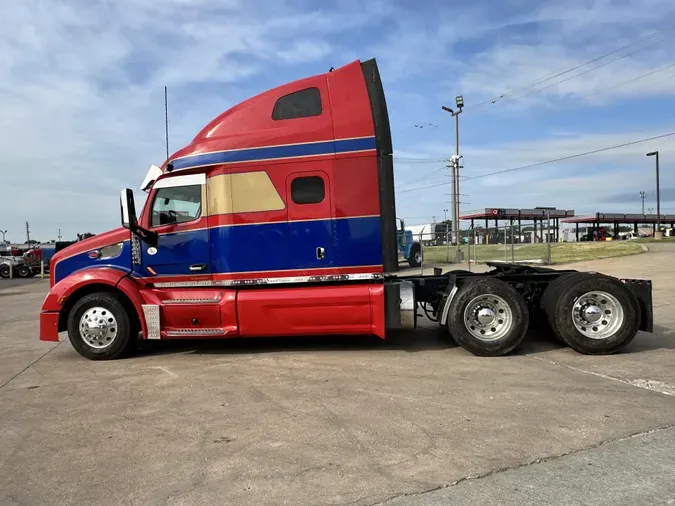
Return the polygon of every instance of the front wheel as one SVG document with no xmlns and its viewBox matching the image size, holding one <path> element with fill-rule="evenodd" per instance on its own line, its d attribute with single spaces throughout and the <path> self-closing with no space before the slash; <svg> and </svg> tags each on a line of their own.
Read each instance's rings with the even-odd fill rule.
<svg viewBox="0 0 675 506">
<path fill-rule="evenodd" d="M 420 244 L 416 243 L 411 246 L 410 254 L 408 260 L 409 266 L 413 268 L 416 267 L 420 267 L 422 263 L 422 252 Z"/>
<path fill-rule="evenodd" d="M 4 265 L 0 265 L 0 278 L 9 278 L 10 274 L 10 269 L 9 265 L 5 264 Z"/>
<path fill-rule="evenodd" d="M 447 319 L 448 331 L 454 340 L 465 349 L 478 356 L 502 356 L 514 350 L 524 340 L 529 324 L 529 316 L 527 306 L 522 296 L 513 288 L 503 281 L 494 278 L 476 277 L 465 281 L 452 302 Z"/>
<path fill-rule="evenodd" d="M 91 360 L 105 360 L 118 358 L 128 348 L 131 337 L 131 325 L 129 317 L 125 309 L 116 296 L 109 293 L 95 293 L 86 296 L 79 300 L 69 312 L 67 325 L 68 333 L 71 344 L 80 355 Z"/>
</svg>

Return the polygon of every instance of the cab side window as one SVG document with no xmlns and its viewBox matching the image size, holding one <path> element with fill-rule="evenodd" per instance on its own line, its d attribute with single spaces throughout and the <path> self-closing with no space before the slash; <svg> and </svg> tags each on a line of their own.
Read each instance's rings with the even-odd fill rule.
<svg viewBox="0 0 675 506">
<path fill-rule="evenodd" d="M 318 116 L 322 114 L 322 105 L 320 92 L 318 88 L 310 88 L 292 93 L 279 98 L 275 104 L 272 114 L 272 120 L 283 120 L 307 117 Z"/>
<path fill-rule="evenodd" d="M 191 185 L 178 187 L 160 188 L 157 192 L 155 196 L 152 208 L 151 225 L 153 227 L 164 225 L 182 223 L 196 220 L 201 216 L 202 206 L 202 190 L 201 185 Z"/>
<path fill-rule="evenodd" d="M 296 204 L 316 204 L 322 202 L 325 197 L 325 186 L 323 178 L 316 176 L 309 176 L 307 177 L 298 177 L 292 180 L 291 185 L 291 195 L 292 201 Z"/>
</svg>

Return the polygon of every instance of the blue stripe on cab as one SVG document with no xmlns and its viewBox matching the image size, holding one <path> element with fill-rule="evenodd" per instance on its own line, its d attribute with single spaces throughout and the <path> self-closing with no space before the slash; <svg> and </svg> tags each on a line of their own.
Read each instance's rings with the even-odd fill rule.
<svg viewBox="0 0 675 506">
<path fill-rule="evenodd" d="M 378 265 L 382 264 L 380 225 L 379 216 L 366 218 L 348 218 L 336 220 L 320 220 L 301 222 L 282 222 L 214 228 L 210 229 L 212 272 L 221 273 L 268 271 L 310 268 Z M 326 248 L 326 258 L 322 261 L 316 259 L 316 249 L 319 245 Z M 333 231 L 331 244 L 321 244 L 320 240 L 321 236 L 331 238 L 329 232 L 331 226 Z M 303 229 L 308 229 L 309 234 L 297 233 Z"/>
<path fill-rule="evenodd" d="M 217 273 L 281 270 L 289 268 L 288 232 L 286 222 L 211 228 L 210 233 L 212 272 Z"/>
<path fill-rule="evenodd" d="M 125 272 L 131 272 L 131 249 L 130 240 L 124 241 L 120 255 L 112 258 L 93 259 L 88 256 L 89 251 L 99 250 L 102 248 L 92 248 L 92 249 L 62 260 L 55 265 L 54 279 L 57 283 L 72 273 L 88 268 L 100 268 L 104 267 L 120 269 Z"/>
<path fill-rule="evenodd" d="M 375 137 L 368 137 L 364 138 L 335 140 L 335 153 L 344 153 L 352 151 L 361 151 L 365 150 L 376 149 L 376 142 Z"/>
<path fill-rule="evenodd" d="M 336 266 L 382 265 L 382 251 L 380 221 L 380 217 L 364 217 L 362 218 L 352 218 L 333 220 L 333 241 L 335 250 Z"/>
<path fill-rule="evenodd" d="M 374 137 L 348 139 L 298 144 L 243 149 L 200 154 L 176 159 L 171 162 L 174 170 L 183 169 L 207 165 L 214 165 L 226 163 L 243 162 L 307 156 L 326 155 L 336 153 L 345 153 L 353 151 L 361 151 L 376 148 L 376 142 Z"/>
</svg>

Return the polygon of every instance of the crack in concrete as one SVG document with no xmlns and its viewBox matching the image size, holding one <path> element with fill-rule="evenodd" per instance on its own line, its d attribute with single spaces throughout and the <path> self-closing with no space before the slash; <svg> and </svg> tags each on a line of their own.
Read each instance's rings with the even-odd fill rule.
<svg viewBox="0 0 675 506">
<path fill-rule="evenodd" d="M 607 444 L 616 443 L 670 429 L 675 427 L 675 423 L 671 423 L 666 425 L 656 427 L 646 430 L 637 432 L 624 436 L 612 439 L 604 440 L 590 446 L 546 457 L 542 457 L 523 463 L 491 470 L 484 473 L 463 477 L 449 484 L 442 485 L 426 490 L 419 492 L 399 494 L 394 495 L 380 502 L 368 506 L 374 506 L 385 505 L 395 500 L 407 497 L 413 497 L 456 486 L 464 482 L 471 481 L 475 481 L 495 475 L 542 463 L 552 461 L 567 456 L 599 448 Z"/>
<path fill-rule="evenodd" d="M 19 376 L 29 369 L 43 358 L 53 351 L 55 349 L 65 341 L 61 341 L 40 356 L 25 367 L 23 369 L 13 376 L 0 386 L 1 390 Z"/>
<path fill-rule="evenodd" d="M 617 382 L 638 388 L 670 396 L 675 396 L 675 386 L 659 381 L 647 379 L 642 379 L 626 380 L 600 373 L 579 368 L 528 354 L 527 357 L 533 359 L 556 366 L 591 375 L 604 379 Z"/>
</svg>

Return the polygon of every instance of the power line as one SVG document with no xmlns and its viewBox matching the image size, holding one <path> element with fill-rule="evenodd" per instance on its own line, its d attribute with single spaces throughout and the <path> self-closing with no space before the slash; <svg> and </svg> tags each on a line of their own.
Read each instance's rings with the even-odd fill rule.
<svg viewBox="0 0 675 506">
<path fill-rule="evenodd" d="M 655 32 L 647 36 L 642 37 L 616 49 L 578 65 L 568 69 L 561 69 L 554 74 L 549 76 L 545 76 L 536 80 L 516 88 L 498 96 L 484 101 L 474 106 L 474 109 L 500 100 L 508 96 L 559 77 L 579 69 L 585 66 L 596 62 L 637 44 L 653 38 L 663 32 L 672 29 L 675 25 L 670 25 Z M 663 40 L 657 43 L 663 42 Z"/>
<path fill-rule="evenodd" d="M 553 87 L 591 72 L 627 57 L 632 56 L 648 48 L 656 45 L 675 37 L 675 34 L 649 45 L 643 47 L 633 52 L 621 56 L 617 58 L 601 64 L 594 67 L 559 81 L 557 81 L 541 88 L 536 89 L 513 98 L 507 98 L 504 100 L 512 102 L 542 91 L 549 88 Z"/>
<path fill-rule="evenodd" d="M 392 156 L 393 160 L 402 162 L 411 163 L 418 163 L 447 162 L 450 161 L 446 158 L 415 158 L 401 157 L 393 155 L 388 156 Z"/>
<path fill-rule="evenodd" d="M 400 183 L 402 184 L 400 185 L 406 187 L 424 182 L 427 181 L 433 174 L 437 172 L 444 171 L 448 168 L 448 166 L 444 166 L 432 170 L 428 173 L 420 178 L 414 180 Z"/>
<path fill-rule="evenodd" d="M 466 178 L 466 180 L 473 180 L 500 174 L 523 170 L 556 162 L 564 161 L 589 155 L 637 144 L 668 137 L 675 135 L 675 132 L 669 133 L 629 142 L 576 154 L 545 161 L 539 162 L 517 167 L 492 172 Z M 449 182 L 444 182 L 413 189 L 403 190 L 397 193 L 405 193 L 442 186 L 450 184 Z"/>
<path fill-rule="evenodd" d="M 671 68 L 675 67 L 675 63 L 665 66 L 647 73 L 627 80 L 610 86 L 604 87 L 602 89 L 592 93 L 584 95 L 584 97 L 592 96 L 601 93 L 605 93 L 607 90 L 622 86 L 629 83 L 645 78 L 663 71 Z M 675 77 L 675 76 L 668 76 L 668 77 L 663 79 L 663 80 Z M 659 81 L 655 81 L 655 83 L 662 81 L 660 79 Z"/>
</svg>

